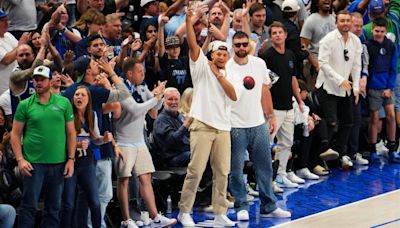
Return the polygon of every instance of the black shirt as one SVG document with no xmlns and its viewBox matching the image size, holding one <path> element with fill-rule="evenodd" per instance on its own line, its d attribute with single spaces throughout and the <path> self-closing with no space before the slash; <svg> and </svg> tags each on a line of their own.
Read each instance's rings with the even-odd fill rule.
<svg viewBox="0 0 400 228">
<path fill-rule="evenodd" d="M 286 48 L 284 54 L 279 53 L 272 47 L 266 51 L 262 57 L 266 63 L 268 69 L 269 69 L 280 76 L 279 80 L 274 84 L 270 90 L 271 92 L 273 104 L 273 108 L 277 110 L 288 110 L 292 109 L 292 98 L 293 94 L 292 87 L 292 76 L 296 76 L 295 63 L 296 58 L 292 51 Z"/>
<path fill-rule="evenodd" d="M 189 87 L 193 87 L 193 86 L 190 74 L 189 65 L 189 60 L 188 56 L 181 56 L 176 60 L 172 59 L 168 59 L 168 55 L 169 54 L 165 53 L 160 62 L 160 66 L 162 71 L 163 76 L 162 80 L 167 80 L 166 87 L 173 87 L 177 88 L 181 95 L 185 89 Z"/>
</svg>

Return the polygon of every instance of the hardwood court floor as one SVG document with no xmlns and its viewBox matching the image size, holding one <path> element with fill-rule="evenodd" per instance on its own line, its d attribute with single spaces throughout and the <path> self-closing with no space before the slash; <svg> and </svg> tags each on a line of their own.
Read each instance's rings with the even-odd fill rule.
<svg viewBox="0 0 400 228">
<path fill-rule="evenodd" d="M 324 177 L 317 181 L 308 181 L 299 188 L 291 189 L 286 189 L 284 193 L 277 196 L 278 200 L 278 206 L 292 211 L 292 219 L 265 219 L 259 217 L 259 203 L 258 198 L 253 202 L 250 209 L 250 222 L 239 222 L 236 227 L 269 227 L 273 226 L 282 227 L 349 227 L 353 228 L 360 227 L 400 227 L 400 189 L 400 169 L 400 164 L 388 164 L 385 160 L 373 163 L 368 166 L 358 166 L 353 170 L 345 172 L 336 169 L 328 176 Z M 212 214 L 202 212 L 195 210 L 193 216 L 196 223 L 208 219 L 212 219 Z M 237 220 L 234 212 L 231 208 L 228 215 L 232 220 Z M 173 217 L 177 217 L 177 211 L 170 215 Z M 181 227 L 180 223 L 174 227 Z"/>
</svg>

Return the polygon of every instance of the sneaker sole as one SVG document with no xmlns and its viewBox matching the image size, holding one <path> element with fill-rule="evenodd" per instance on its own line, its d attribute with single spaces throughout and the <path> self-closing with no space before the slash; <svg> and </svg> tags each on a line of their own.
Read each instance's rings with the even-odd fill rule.
<svg viewBox="0 0 400 228">
<path fill-rule="evenodd" d="M 324 161 L 328 161 L 337 159 L 340 156 L 337 154 L 332 153 L 328 153 L 326 154 L 323 153 L 319 155 L 320 159 L 322 159 Z"/>
</svg>

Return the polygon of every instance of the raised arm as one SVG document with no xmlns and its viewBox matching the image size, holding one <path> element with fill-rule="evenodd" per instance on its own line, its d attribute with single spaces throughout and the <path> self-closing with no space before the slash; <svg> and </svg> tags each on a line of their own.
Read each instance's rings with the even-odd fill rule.
<svg viewBox="0 0 400 228">
<path fill-rule="evenodd" d="M 196 37 L 193 26 L 191 22 L 191 19 L 193 15 L 192 3 L 191 5 L 190 3 L 187 12 L 186 21 L 187 41 L 189 49 L 189 55 L 192 61 L 196 62 L 198 58 L 200 53 L 200 48 L 197 43 Z"/>
</svg>

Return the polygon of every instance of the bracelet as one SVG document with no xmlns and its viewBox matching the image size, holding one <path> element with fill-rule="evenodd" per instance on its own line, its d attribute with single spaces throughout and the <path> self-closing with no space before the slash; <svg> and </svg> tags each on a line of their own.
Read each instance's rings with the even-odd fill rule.
<svg viewBox="0 0 400 228">
<path fill-rule="evenodd" d="M 75 158 L 73 157 L 68 157 L 68 160 L 73 160 L 71 161 L 75 162 Z"/>
<path fill-rule="evenodd" d="M 113 78 L 111 77 L 116 76 L 118 75 L 114 72 L 108 76 L 110 77 L 108 78 Z"/>
<path fill-rule="evenodd" d="M 59 32 L 64 33 L 65 33 L 67 29 L 66 28 L 65 26 L 64 29 L 63 27 L 60 31 L 59 29 Z"/>
</svg>

